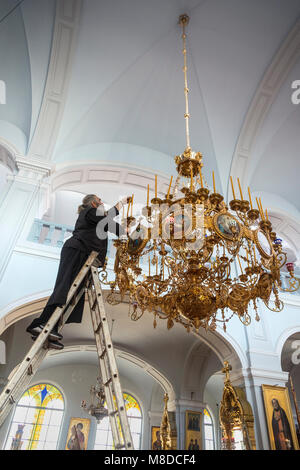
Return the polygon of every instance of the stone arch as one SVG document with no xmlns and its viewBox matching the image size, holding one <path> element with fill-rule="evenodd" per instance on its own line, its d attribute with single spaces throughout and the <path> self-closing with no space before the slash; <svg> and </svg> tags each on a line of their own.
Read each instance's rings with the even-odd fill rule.
<svg viewBox="0 0 300 470">
<path fill-rule="evenodd" d="M 157 367 L 155 367 L 147 361 L 137 355 L 115 346 L 115 351 L 117 356 L 124 359 L 141 368 L 156 381 L 169 396 L 169 410 L 171 411 L 175 410 L 175 391 L 173 386 L 166 376 L 159 371 Z M 41 297 L 41 293 L 39 293 L 34 296 L 31 296 L 30 301 L 24 304 L 24 299 L 20 299 L 15 307 L 6 314 L 0 321 L 0 335 L 8 328 L 17 322 L 27 317 L 40 312 L 44 307 L 47 301 L 47 297 Z M 51 356 L 58 353 L 68 353 L 78 351 L 96 351 L 96 347 L 93 343 L 88 345 L 74 345 L 65 347 L 63 351 L 49 351 L 48 355 Z"/>
<path fill-rule="evenodd" d="M 299 325 L 293 326 L 288 328 L 283 331 L 277 340 L 275 349 L 276 353 L 279 357 L 281 357 L 282 351 L 285 343 L 289 338 L 290 337 L 297 333 L 300 333 L 300 322 Z"/>
<path fill-rule="evenodd" d="M 117 358 L 121 358 L 141 368 L 157 382 L 161 387 L 169 396 L 169 410 L 174 412 L 175 408 L 175 392 L 173 387 L 171 383 L 159 370 L 143 359 L 135 354 L 130 353 L 119 347 L 115 345 L 114 350 Z M 57 351 L 53 350 L 48 353 L 49 357 L 64 354 L 81 351 L 96 352 L 96 345 L 92 344 L 79 344 L 65 347 L 62 351 Z"/>
<path fill-rule="evenodd" d="M 240 347 L 232 337 L 228 338 L 228 335 L 222 334 L 221 330 L 216 332 L 202 331 L 193 334 L 199 337 L 200 341 L 192 345 L 186 357 L 184 368 L 184 378 L 183 382 L 185 390 L 182 389 L 182 393 L 193 392 L 193 398 L 202 402 L 205 388 L 207 382 L 212 375 L 221 369 L 224 361 L 229 361 L 235 371 L 242 368 L 246 368 L 247 364 L 246 358 Z M 192 397 L 186 396 L 189 400 Z"/>
</svg>

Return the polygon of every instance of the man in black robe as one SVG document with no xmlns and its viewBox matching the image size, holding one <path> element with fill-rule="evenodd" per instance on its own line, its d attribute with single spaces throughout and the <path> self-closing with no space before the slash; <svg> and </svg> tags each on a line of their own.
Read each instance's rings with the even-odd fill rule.
<svg viewBox="0 0 300 470">
<path fill-rule="evenodd" d="M 61 254 L 57 277 L 53 292 L 39 318 L 35 318 L 26 330 L 34 339 L 39 335 L 50 318 L 56 307 L 64 305 L 66 301 L 68 292 L 75 278 L 92 251 L 99 252 L 96 262 L 97 267 L 103 266 L 107 251 L 107 231 L 111 232 L 118 236 L 123 235 L 125 233 L 122 227 L 113 220 L 119 213 L 120 206 L 129 202 L 130 198 L 124 198 L 106 213 L 100 198 L 95 195 L 88 195 L 83 199 L 83 203 L 78 209 L 79 216 L 76 222 L 72 237 L 65 242 L 61 251 Z M 66 323 L 81 323 L 84 305 L 84 293 L 81 298 L 73 310 Z M 64 345 L 59 342 L 63 337 L 58 332 L 58 323 L 51 332 L 49 336 L 49 346 L 54 349 L 63 349 Z"/>
<path fill-rule="evenodd" d="M 272 426 L 276 450 L 294 450 L 294 447 L 291 433 L 290 426 L 288 419 L 284 410 L 279 404 L 278 400 L 274 398 L 272 401 L 273 409 L 272 422 Z"/>
</svg>

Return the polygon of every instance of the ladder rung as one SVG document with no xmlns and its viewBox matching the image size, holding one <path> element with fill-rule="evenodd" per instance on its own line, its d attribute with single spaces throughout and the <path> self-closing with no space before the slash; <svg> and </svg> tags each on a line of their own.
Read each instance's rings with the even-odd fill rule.
<svg viewBox="0 0 300 470">
<path fill-rule="evenodd" d="M 100 322 L 96 328 L 95 333 L 99 333 L 99 332 L 102 327 L 102 323 Z"/>
<path fill-rule="evenodd" d="M 111 411 L 110 416 L 116 416 L 114 415 L 118 414 L 118 410 L 116 410 L 112 412 Z"/>
<path fill-rule="evenodd" d="M 104 355 L 105 357 L 106 352 L 106 348 L 104 348 L 104 349 L 100 355 L 100 357 L 99 355 L 100 359 L 103 359 Z"/>
<path fill-rule="evenodd" d="M 97 304 L 97 298 L 95 298 L 92 305 L 91 309 L 94 311 L 95 311 L 95 308 Z"/>
<path fill-rule="evenodd" d="M 104 383 L 104 385 L 105 387 L 109 385 L 112 381 L 112 378 L 110 378 L 107 380 L 108 381 Z"/>
<path fill-rule="evenodd" d="M 126 446 L 123 444 L 116 444 L 115 449 L 116 447 L 116 450 L 124 448 Z"/>
</svg>

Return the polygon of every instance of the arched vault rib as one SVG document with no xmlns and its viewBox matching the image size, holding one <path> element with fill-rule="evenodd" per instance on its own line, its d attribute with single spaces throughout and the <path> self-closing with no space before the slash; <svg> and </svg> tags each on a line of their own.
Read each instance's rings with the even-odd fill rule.
<svg viewBox="0 0 300 470">
<path fill-rule="evenodd" d="M 249 171 L 249 163 L 252 157 L 252 151 L 256 139 L 270 109 L 276 98 L 281 87 L 289 73 L 297 62 L 300 56 L 300 18 L 296 23 L 273 58 L 272 62 L 267 69 L 258 87 L 247 113 L 237 141 L 236 147 L 233 155 L 230 174 L 234 177 L 239 177 L 244 188 L 246 187 L 250 176 Z M 228 184 L 227 192 L 228 200 L 231 191 Z"/>
</svg>

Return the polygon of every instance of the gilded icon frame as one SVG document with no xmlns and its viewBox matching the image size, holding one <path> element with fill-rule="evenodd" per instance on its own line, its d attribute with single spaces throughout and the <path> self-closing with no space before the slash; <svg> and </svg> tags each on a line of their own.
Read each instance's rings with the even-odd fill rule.
<svg viewBox="0 0 300 470">
<path fill-rule="evenodd" d="M 268 259 L 271 259 L 273 255 L 273 249 L 271 244 L 266 235 L 264 231 L 259 228 L 253 232 L 253 234 L 255 243 L 260 254 L 262 256 Z M 268 242 L 269 245 L 271 250 L 271 254 L 266 253 L 261 244 L 258 238 L 258 233 L 262 233 L 265 237 Z"/>
<path fill-rule="evenodd" d="M 291 407 L 288 390 L 286 387 L 282 387 L 262 384 L 262 390 L 263 396 L 267 423 L 268 429 L 269 439 L 271 450 L 290 450 L 277 446 L 281 446 L 280 440 L 276 439 L 276 443 L 275 444 L 274 429 L 276 425 L 274 417 L 273 421 L 273 413 L 274 411 L 272 401 L 273 399 L 277 400 L 278 404 L 283 410 L 288 422 L 291 436 L 292 445 L 294 448 L 294 450 L 299 450 L 299 446 Z M 284 444 L 288 447 L 287 443 Z"/>
<path fill-rule="evenodd" d="M 151 429 L 151 450 L 156 450 L 156 451 L 161 450 L 163 449 L 153 449 L 153 444 L 156 442 L 157 438 L 156 436 L 157 432 L 160 432 L 160 426 L 152 426 Z M 161 444 L 162 446 L 162 443 L 160 439 Z"/>
<path fill-rule="evenodd" d="M 190 451 L 198 450 L 202 450 L 202 427 L 203 413 L 198 411 L 186 410 L 185 415 L 185 450 L 192 450 Z M 198 449 L 189 448 L 196 439 L 199 447 Z"/>
<path fill-rule="evenodd" d="M 90 427 L 90 422 L 91 420 L 87 418 L 70 418 L 70 421 L 67 436 L 65 448 L 65 450 L 87 450 L 88 439 L 89 435 Z M 84 448 L 82 449 L 70 449 L 70 445 L 68 445 L 73 433 L 72 434 L 72 429 L 73 427 L 78 425 L 80 422 L 83 426 L 83 427 L 81 431 L 84 436 Z"/>
<path fill-rule="evenodd" d="M 228 212 L 223 212 L 221 213 L 215 214 L 213 217 L 213 225 L 214 229 L 221 238 L 232 241 L 240 240 L 243 234 L 243 228 L 239 222 L 233 215 Z M 236 237 L 234 234 L 230 235 L 222 232 L 219 227 L 218 218 L 223 216 L 227 216 L 235 221 L 239 228 L 239 232 Z"/>
</svg>

